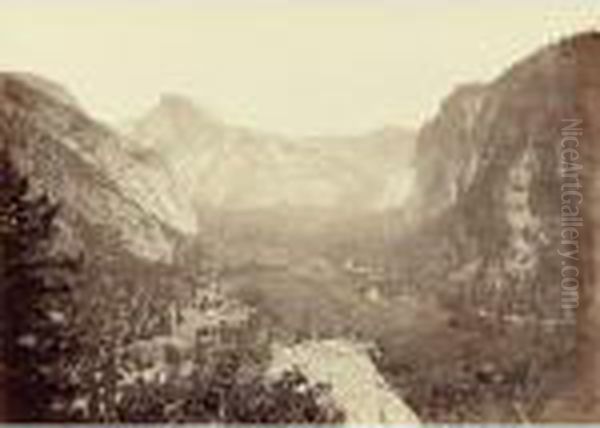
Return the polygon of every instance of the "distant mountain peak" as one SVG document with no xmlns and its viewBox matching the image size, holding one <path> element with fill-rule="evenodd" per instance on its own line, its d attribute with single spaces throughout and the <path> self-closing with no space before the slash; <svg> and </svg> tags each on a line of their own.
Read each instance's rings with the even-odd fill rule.
<svg viewBox="0 0 600 428">
<path fill-rule="evenodd" d="M 198 106 L 192 99 L 183 95 L 174 93 L 163 93 L 157 103 L 138 119 L 128 124 L 125 133 L 136 141 L 137 146 L 145 148 L 153 148 L 161 150 L 171 148 L 175 142 L 180 146 L 186 146 L 196 140 L 197 136 L 209 129 L 223 126 L 221 121 L 215 116 L 203 108 Z"/>
<path fill-rule="evenodd" d="M 202 123 L 212 122 L 216 123 L 219 122 L 216 117 L 207 110 L 199 106 L 190 98 L 184 95 L 173 93 L 164 93 L 160 95 L 158 105 L 149 113 L 156 119 L 158 115 L 178 121 L 178 125 L 185 125 L 194 122 L 204 122 Z"/>
<path fill-rule="evenodd" d="M 183 95 L 175 93 L 164 93 L 160 95 L 159 104 L 158 106 L 159 108 L 170 112 L 182 114 L 193 114 L 197 113 L 197 108 L 193 101 L 189 98 Z"/>
<path fill-rule="evenodd" d="M 403 178 L 412 152 L 414 135 L 402 128 L 390 127 L 356 136 L 294 138 L 233 125 L 211 115 L 187 97 L 167 92 L 161 96 L 157 105 L 133 124 L 128 133 L 130 147 L 153 152 L 165 162 L 181 189 L 186 189 L 194 205 L 235 209 L 249 209 L 292 205 L 306 207 L 327 207 L 359 204 L 370 209 L 381 207 L 380 194 L 399 194 L 394 189 Z"/>
</svg>

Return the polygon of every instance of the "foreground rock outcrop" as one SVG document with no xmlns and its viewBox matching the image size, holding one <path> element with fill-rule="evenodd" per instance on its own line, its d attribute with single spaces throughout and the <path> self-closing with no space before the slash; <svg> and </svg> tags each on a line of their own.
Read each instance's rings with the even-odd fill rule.
<svg viewBox="0 0 600 428">
<path fill-rule="evenodd" d="M 331 397 L 337 407 L 344 411 L 347 424 L 419 424 L 419 419 L 415 414 L 388 386 L 375 367 L 365 347 L 342 339 L 336 340 L 314 341 L 305 342 L 289 347 L 275 347 L 273 358 L 269 371 L 274 375 L 297 367 L 314 385 L 320 383 L 330 386 Z"/>
</svg>

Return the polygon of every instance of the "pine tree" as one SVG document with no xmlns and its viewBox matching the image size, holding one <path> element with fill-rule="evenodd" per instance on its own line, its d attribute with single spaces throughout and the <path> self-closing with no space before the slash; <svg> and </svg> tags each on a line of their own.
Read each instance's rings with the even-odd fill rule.
<svg viewBox="0 0 600 428">
<path fill-rule="evenodd" d="M 27 179 L 21 175 L 12 162 L 8 150 L 0 150 L 0 300 L 4 304 L 0 322 L 3 341 L 2 358 L 8 367 L 10 392 L 9 417 L 14 420 L 33 421 L 61 419 L 61 414 L 67 407 L 69 393 L 67 359 L 74 351 L 75 341 L 73 332 L 69 330 L 74 311 L 70 279 L 76 271 L 76 264 L 69 259 L 61 260 L 51 252 L 52 244 L 55 237 L 55 219 L 59 208 L 44 195 L 33 196 Z"/>
</svg>

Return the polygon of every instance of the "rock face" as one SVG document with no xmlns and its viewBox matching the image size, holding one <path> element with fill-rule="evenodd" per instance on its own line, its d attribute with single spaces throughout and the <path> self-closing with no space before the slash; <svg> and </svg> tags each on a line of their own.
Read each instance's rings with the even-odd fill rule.
<svg viewBox="0 0 600 428">
<path fill-rule="evenodd" d="M 366 350 L 355 344 L 342 340 L 328 340 L 301 343 L 292 347 L 276 347 L 269 372 L 274 375 L 296 367 L 314 384 L 323 383 L 331 386 L 331 397 L 337 406 L 346 413 L 346 424 L 418 424 L 419 420 L 410 408 L 391 391 L 373 364 Z"/>
<path fill-rule="evenodd" d="M 582 119 L 581 134 L 577 136 L 583 165 L 582 179 L 584 234 L 581 240 L 581 256 L 579 261 L 580 275 L 579 299 L 581 304 L 577 316 L 577 375 L 570 386 L 558 392 L 554 400 L 546 408 L 543 415 L 544 422 L 597 423 L 600 419 L 600 342 L 598 332 L 600 325 L 600 287 L 598 271 L 600 264 L 600 253 L 598 245 L 600 234 L 599 222 L 600 212 L 599 188 L 600 184 L 600 149 L 597 145 L 600 141 L 600 56 L 600 33 L 596 32 L 576 37 L 568 43 L 577 60 L 576 88 L 577 104 L 577 118 Z"/>
<path fill-rule="evenodd" d="M 156 154 L 166 162 L 180 191 L 198 207 L 233 209 L 249 209 L 287 206 L 316 207 L 345 207 L 382 208 L 402 204 L 411 181 L 411 172 L 408 167 L 414 138 L 411 132 L 397 128 L 389 128 L 358 137 L 318 138 L 293 139 L 228 125 L 207 113 L 182 96 L 168 95 L 162 97 L 158 105 L 139 120 L 129 125 L 127 133 L 140 149 Z"/>
<path fill-rule="evenodd" d="M 398 270 L 411 272 L 411 279 L 426 288 L 448 290 L 466 307 L 488 306 L 521 321 L 530 317 L 544 322 L 567 323 L 559 334 L 564 361 L 573 361 L 576 336 L 577 376 L 571 371 L 550 393 L 559 397 L 548 405 L 542 419 L 555 422 L 598 421 L 598 334 L 597 275 L 598 257 L 596 244 L 598 209 L 597 147 L 599 115 L 597 106 L 600 92 L 600 34 L 580 34 L 543 49 L 510 68 L 498 78 L 486 84 L 462 86 L 448 97 L 436 118 L 424 126 L 418 138 L 416 190 L 407 206 L 415 208 L 411 218 L 419 227 L 403 241 L 402 250 L 414 263 Z M 579 269 L 579 306 L 576 326 L 565 311 L 561 269 L 566 263 Z M 576 236 L 569 232 L 561 236 L 566 227 L 562 220 L 567 216 L 584 218 Z M 572 261 L 557 254 L 568 249 L 561 240 L 575 239 L 570 249 L 577 251 Z M 577 141 L 563 142 L 569 126 Z M 542 335 L 534 346 L 542 347 L 547 338 Z M 552 368 L 543 377 L 551 385 Z M 535 364 L 546 364 L 542 355 Z M 567 147 L 575 150 L 564 153 Z"/>
<path fill-rule="evenodd" d="M 155 213 L 161 210 L 157 202 L 160 196 L 152 197 L 157 193 L 162 193 L 162 189 L 153 188 L 153 183 L 144 177 L 152 175 L 140 162 L 136 162 L 122 149 L 118 136 L 102 125 L 95 122 L 78 109 L 70 97 L 52 86 L 36 78 L 12 74 L 2 74 L 0 78 L 0 144 L 8 149 L 18 166 L 31 180 L 34 190 L 48 194 L 55 201 L 61 201 L 61 219 L 64 236 L 75 240 L 70 244 L 79 245 L 75 241 L 86 234 L 91 235 L 94 228 L 100 228 L 104 234 L 113 235 L 132 253 L 151 260 L 169 261 L 173 256 L 175 237 Z M 133 191 L 136 186 L 144 187 Z"/>
<path fill-rule="evenodd" d="M 421 274 L 431 283 L 442 283 L 449 289 L 460 290 L 462 285 L 476 283 L 473 297 L 488 301 L 495 290 L 511 302 L 505 311 L 527 312 L 533 308 L 550 316 L 560 316 L 560 260 L 556 257 L 560 242 L 561 172 L 561 129 L 566 126 L 565 120 L 577 117 L 576 102 L 576 76 L 577 58 L 569 41 L 544 49 L 507 70 L 503 75 L 488 84 L 468 85 L 459 88 L 444 101 L 437 117 L 423 127 L 417 141 L 415 193 L 408 204 L 414 222 L 420 225 L 411 237 L 415 243 L 411 245 L 424 258 Z"/>
<path fill-rule="evenodd" d="M 581 116 L 584 122 L 582 141 L 584 147 L 582 154 L 585 163 L 584 182 L 584 217 L 587 239 L 584 239 L 581 264 L 584 281 L 581 294 L 582 306 L 578 313 L 578 392 L 583 399 L 577 407 L 570 405 L 566 406 L 567 413 L 588 422 L 598 422 L 600 418 L 600 339 L 598 333 L 600 326 L 600 284 L 598 270 L 600 266 L 600 203 L 599 195 L 600 179 L 600 111 L 598 107 L 600 103 L 600 33 L 596 32 L 580 38 L 573 43 L 578 57 L 577 91 Z M 553 418 L 567 420 L 567 416 L 563 414 Z M 579 414 L 573 415 L 575 409 L 579 409 Z"/>
</svg>

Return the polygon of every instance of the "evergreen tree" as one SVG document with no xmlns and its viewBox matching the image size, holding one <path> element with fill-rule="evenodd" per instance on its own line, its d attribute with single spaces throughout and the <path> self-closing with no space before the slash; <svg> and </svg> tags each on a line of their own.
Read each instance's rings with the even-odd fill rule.
<svg viewBox="0 0 600 428">
<path fill-rule="evenodd" d="M 52 245 L 55 238 L 55 222 L 58 206 L 50 202 L 46 195 L 33 196 L 27 179 L 16 169 L 6 149 L 0 149 L 0 300 L 3 304 L 0 326 L 3 340 L 2 359 L 8 367 L 10 392 L 9 417 L 14 420 L 33 421 L 61 419 L 61 415 L 68 406 L 68 360 L 75 352 L 75 334 L 70 329 L 75 307 L 72 300 L 72 279 L 77 271 L 75 262 L 52 254 Z"/>
</svg>

